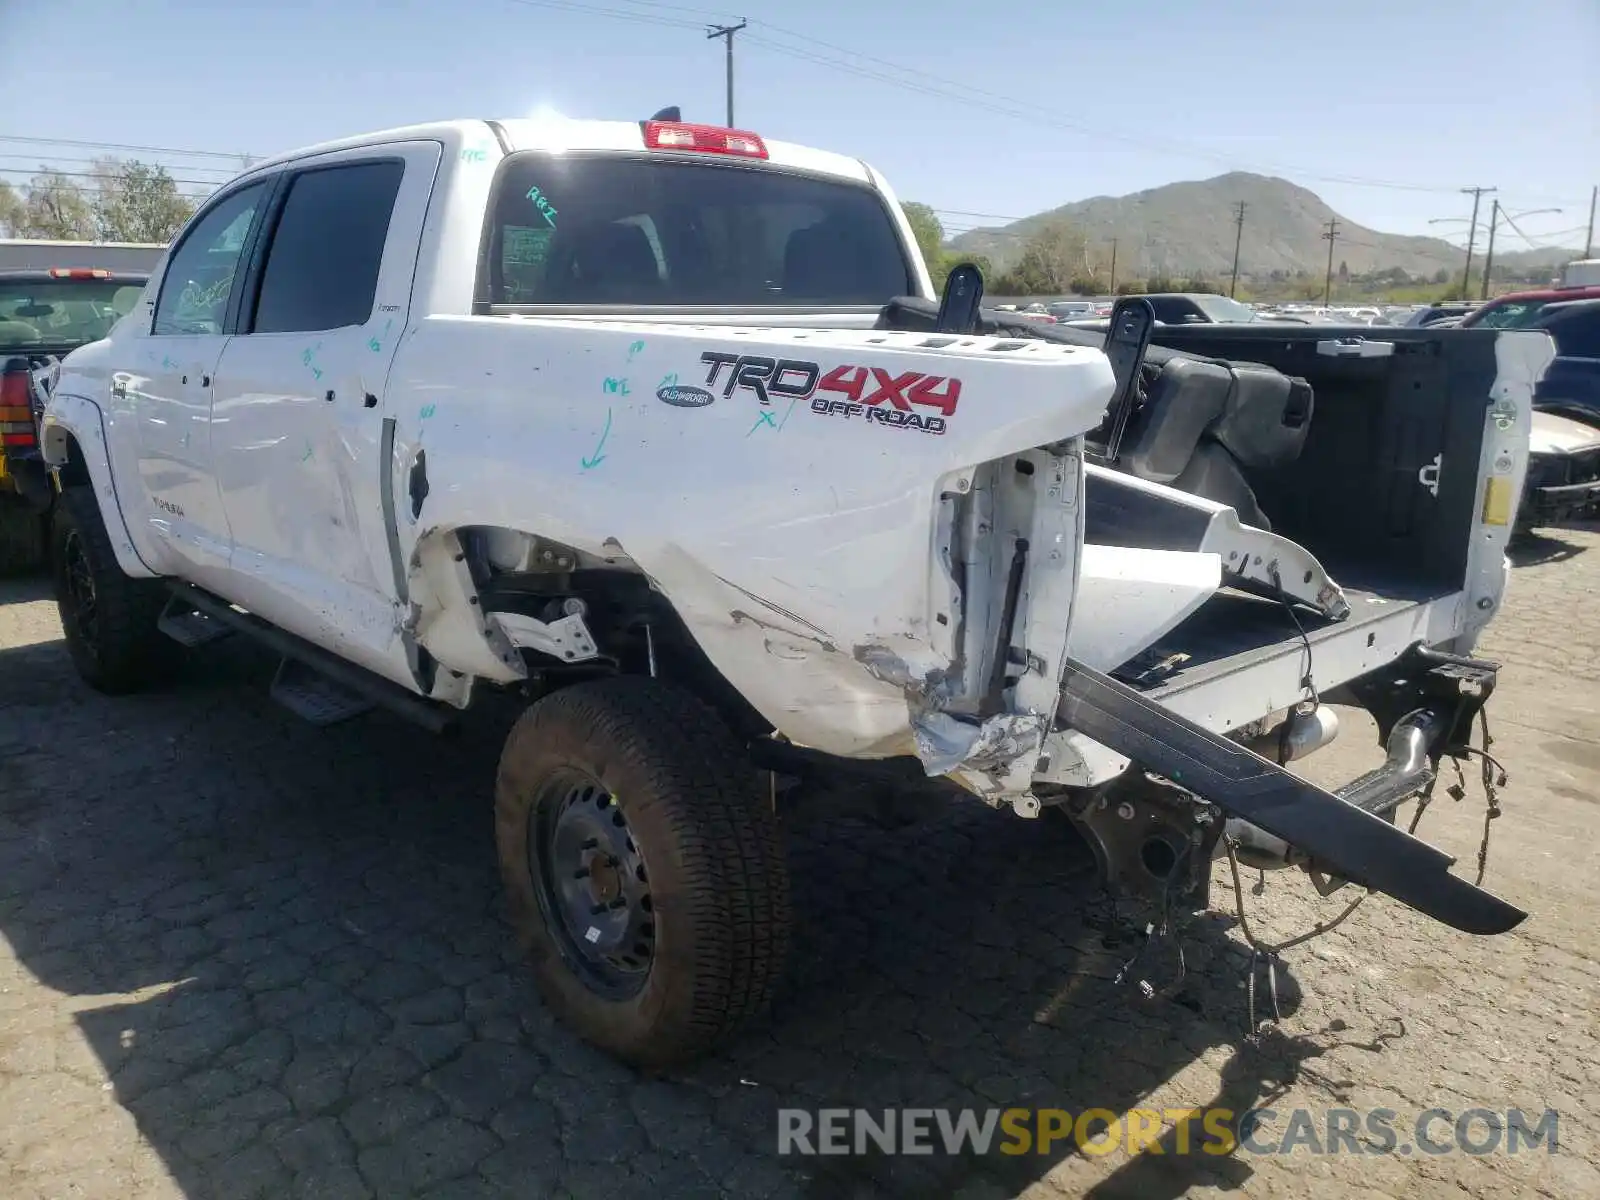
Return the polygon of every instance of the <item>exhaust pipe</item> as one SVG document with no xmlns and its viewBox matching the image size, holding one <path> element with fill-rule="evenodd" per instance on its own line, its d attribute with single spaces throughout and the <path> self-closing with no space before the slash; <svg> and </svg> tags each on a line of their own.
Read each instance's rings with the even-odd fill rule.
<svg viewBox="0 0 1600 1200">
<path fill-rule="evenodd" d="M 1308 711 L 1292 710 L 1286 719 L 1267 733 L 1242 741 L 1244 745 L 1255 753 L 1276 762 L 1282 753 L 1285 761 L 1292 761 L 1306 757 L 1331 743 L 1339 735 L 1339 722 L 1337 712 L 1330 706 L 1318 704 Z"/>
<path fill-rule="evenodd" d="M 1407 715 L 1395 725 L 1386 743 L 1386 762 L 1333 792 L 1341 800 L 1376 816 L 1387 816 L 1407 798 L 1428 784 L 1434 774 L 1429 752 L 1446 729 L 1448 714 L 1436 708 L 1422 708 Z M 1225 823 L 1224 834 L 1235 841 L 1240 862 L 1258 869 L 1279 869 L 1307 862 L 1305 853 L 1255 825 L 1237 818 L 1229 818 Z M 1260 741 L 1271 741 L 1275 735 L 1269 735 Z"/>
</svg>

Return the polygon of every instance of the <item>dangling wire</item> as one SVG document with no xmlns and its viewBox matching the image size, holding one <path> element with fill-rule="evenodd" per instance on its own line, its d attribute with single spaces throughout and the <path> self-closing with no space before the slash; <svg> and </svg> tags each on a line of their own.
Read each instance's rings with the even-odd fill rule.
<svg viewBox="0 0 1600 1200">
<path fill-rule="evenodd" d="M 1224 836 L 1224 844 L 1229 862 L 1240 930 L 1252 950 L 1251 966 L 1247 989 L 1251 1039 L 1260 1033 L 1255 1016 L 1255 976 L 1257 962 L 1267 962 L 1269 991 L 1275 1019 L 1281 1022 L 1276 983 L 1276 966 L 1283 951 L 1330 932 L 1350 917 L 1371 893 L 1370 889 L 1357 896 L 1332 921 L 1316 923 L 1309 931 L 1274 944 L 1263 943 L 1254 934 L 1249 924 L 1244 898 L 1235 840 Z"/>
</svg>

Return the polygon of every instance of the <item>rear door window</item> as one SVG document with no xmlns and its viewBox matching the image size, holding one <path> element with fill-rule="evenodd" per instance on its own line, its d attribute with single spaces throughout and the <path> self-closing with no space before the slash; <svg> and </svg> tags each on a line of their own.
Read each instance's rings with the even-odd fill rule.
<svg viewBox="0 0 1600 1200">
<path fill-rule="evenodd" d="M 910 291 L 912 277 L 895 227 L 880 197 L 868 187 L 765 168 L 661 159 L 526 153 L 515 156 L 501 172 L 492 211 L 480 298 L 499 305 L 876 306 Z"/>
<path fill-rule="evenodd" d="M 258 333 L 323 331 L 365 324 L 371 316 L 389 225 L 404 171 L 403 163 L 388 160 L 317 168 L 303 172 L 292 181 L 267 254 L 252 331 Z"/>
</svg>

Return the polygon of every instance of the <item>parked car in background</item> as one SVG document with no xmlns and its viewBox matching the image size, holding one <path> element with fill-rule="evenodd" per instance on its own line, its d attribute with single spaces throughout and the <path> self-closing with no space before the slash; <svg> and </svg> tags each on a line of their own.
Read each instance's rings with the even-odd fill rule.
<svg viewBox="0 0 1600 1200">
<path fill-rule="evenodd" d="M 1518 534 L 1594 515 L 1600 503 L 1600 432 L 1594 426 L 1547 411 L 1534 412 L 1529 447 L 1529 464 L 1515 527 Z"/>
<path fill-rule="evenodd" d="M 148 278 L 148 274 L 118 273 L 107 269 L 58 265 L 50 269 L 0 272 L 0 575 L 32 570 L 41 565 L 53 496 L 38 444 L 37 418 L 47 400 L 37 378 L 56 360 L 75 349 L 104 337 L 121 317 L 131 311 Z"/>
<path fill-rule="evenodd" d="M 1518 522 L 1520 532 L 1593 516 L 1600 510 L 1600 285 L 1537 290 L 1500 297 L 1460 321 L 1462 328 L 1543 329 L 1555 343 L 1556 355 L 1536 389 L 1529 470 Z"/>
<path fill-rule="evenodd" d="M 1600 300 L 1600 285 L 1579 286 L 1538 289 L 1506 294 L 1473 309 L 1463 316 L 1462 326 L 1507 329 L 1528 328 L 1535 324 L 1541 312 L 1549 305 L 1584 300 Z"/>
<path fill-rule="evenodd" d="M 1046 311 L 1058 320 L 1067 320 L 1097 316 L 1097 307 L 1092 301 L 1057 301 L 1048 305 Z M 1110 309 L 1108 305 L 1105 314 L 1109 315 Z"/>
<path fill-rule="evenodd" d="M 1544 305 L 1528 327 L 1547 330 L 1555 341 L 1557 355 L 1535 393 L 1536 409 L 1557 413 L 1600 427 L 1600 299 L 1558 301 Z"/>
<path fill-rule="evenodd" d="M 1447 301 L 1428 305 L 1415 312 L 1403 323 L 1409 327 L 1433 327 L 1445 321 L 1460 321 L 1480 306 L 1474 302 Z"/>
</svg>

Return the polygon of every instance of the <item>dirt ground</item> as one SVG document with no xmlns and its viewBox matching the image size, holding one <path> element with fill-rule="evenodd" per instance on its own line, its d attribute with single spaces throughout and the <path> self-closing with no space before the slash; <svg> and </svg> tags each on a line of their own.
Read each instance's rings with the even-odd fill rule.
<svg viewBox="0 0 1600 1200">
<path fill-rule="evenodd" d="M 323 731 L 300 723 L 266 699 L 271 661 L 249 647 L 220 645 L 162 693 L 112 701 L 82 687 L 67 663 L 53 606 L 38 583 L 0 585 L 0 1190 L 8 1199 L 265 1197 L 914 1197 L 1441 1196 L 1600 1197 L 1600 935 L 1595 828 L 1600 819 L 1600 533 L 1565 532 L 1522 551 L 1507 608 L 1481 650 L 1507 664 L 1490 716 L 1510 776 L 1485 883 L 1533 914 L 1510 936 L 1469 938 L 1377 896 L 1332 935 L 1287 953 L 1278 980 L 1284 1019 L 1247 1043 L 1247 957 L 1220 869 L 1210 917 L 1185 933 L 1187 975 L 1175 996 L 1144 1001 L 1117 969 L 1130 954 L 1086 880 L 1084 849 L 1045 826 L 963 803 L 907 830 L 835 814 L 790 831 L 800 924 L 790 980 L 773 1014 L 720 1057 L 669 1077 L 643 1078 L 591 1051 L 555 1025 L 530 988 L 499 915 L 488 797 L 503 720 L 493 717 L 457 741 L 435 741 L 381 715 Z M 1281 1139 L 1292 1109 L 1393 1109 L 1402 1144 L 1426 1109 L 1558 1110 L 1558 1147 L 1494 1153 L 1176 1154 L 1081 1153 L 1062 1141 L 1044 1155 L 792 1158 L 777 1155 L 777 1109 L 848 1107 L 1270 1108 L 1280 1115 L 1257 1142 Z M 1301 876 L 1277 873 L 1249 903 L 1260 934 L 1280 938 L 1338 910 Z M 1420 831 L 1472 871 L 1483 821 L 1482 798 L 1470 781 L 1465 801 L 1437 800 Z M 1378 758 L 1370 727 L 1353 722 L 1309 772 L 1327 784 L 1350 778 Z M 1172 959 L 1153 952 L 1134 973 L 1172 979 Z"/>
</svg>

